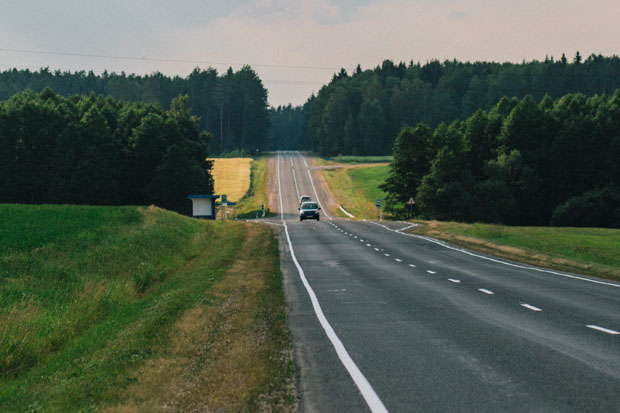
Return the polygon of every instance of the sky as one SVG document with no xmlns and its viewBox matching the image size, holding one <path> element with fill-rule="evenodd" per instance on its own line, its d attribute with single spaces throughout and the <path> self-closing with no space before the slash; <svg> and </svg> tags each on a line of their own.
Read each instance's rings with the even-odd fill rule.
<svg viewBox="0 0 620 413">
<path fill-rule="evenodd" d="M 230 66 L 235 70 L 247 63 L 258 73 L 269 93 L 268 100 L 271 105 L 302 104 L 342 67 L 351 72 L 359 63 L 363 69 L 376 67 L 384 60 L 424 63 L 433 59 L 445 60 L 517 62 L 544 59 L 546 55 L 559 58 L 564 52 L 570 60 L 578 50 L 584 58 L 593 53 L 607 56 L 620 54 L 620 0 L 270 0 L 56 0 L 52 1 L 0 0 L 0 70 L 14 68 L 77 70 L 110 71 L 141 74 L 158 72 L 185 77 L 197 66 L 204 68 L 212 66 L 222 73 Z"/>
</svg>

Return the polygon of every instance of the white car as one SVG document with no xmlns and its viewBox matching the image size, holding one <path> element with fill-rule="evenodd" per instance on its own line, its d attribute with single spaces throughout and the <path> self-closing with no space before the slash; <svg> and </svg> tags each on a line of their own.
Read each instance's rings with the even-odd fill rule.
<svg viewBox="0 0 620 413">
<path fill-rule="evenodd" d="M 306 195 L 302 195 L 299 197 L 299 201 L 300 207 L 302 203 L 306 202 L 310 202 L 311 200 L 310 196 Z"/>
</svg>

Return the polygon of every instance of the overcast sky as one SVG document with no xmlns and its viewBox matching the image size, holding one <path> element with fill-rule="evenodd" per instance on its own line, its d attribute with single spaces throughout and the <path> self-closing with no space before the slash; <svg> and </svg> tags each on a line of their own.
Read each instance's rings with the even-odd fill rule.
<svg viewBox="0 0 620 413">
<path fill-rule="evenodd" d="M 50 67 L 51 69 L 109 71 L 144 74 L 156 71 L 186 77 L 196 65 L 205 68 L 211 65 L 221 73 L 230 65 L 236 70 L 243 64 L 250 64 L 264 81 L 271 105 L 301 104 L 342 66 L 350 70 L 360 63 L 363 69 L 375 67 L 384 60 L 424 62 L 433 59 L 504 61 L 541 60 L 547 55 L 559 58 L 564 51 L 571 60 L 577 50 L 585 57 L 593 53 L 607 55 L 620 54 L 620 0 L 614 0 L 222 0 L 56 0 L 52 1 L 0 0 L 0 69 Z"/>
</svg>

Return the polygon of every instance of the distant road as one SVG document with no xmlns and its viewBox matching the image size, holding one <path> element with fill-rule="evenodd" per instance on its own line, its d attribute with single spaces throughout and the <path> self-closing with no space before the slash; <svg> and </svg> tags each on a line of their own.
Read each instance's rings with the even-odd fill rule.
<svg viewBox="0 0 620 413">
<path fill-rule="evenodd" d="M 317 178 L 309 169 L 309 162 L 296 152 L 280 152 L 271 172 L 275 183 L 279 180 L 278 200 L 282 216 L 270 222 L 280 226 L 285 291 L 290 308 L 289 319 L 297 363 L 300 368 L 301 410 L 311 412 L 410 411 L 620 411 L 620 285 L 587 277 L 556 274 L 448 247 L 437 241 L 404 235 L 397 230 L 408 225 L 401 223 L 351 221 L 322 215 L 321 221 L 299 221 L 297 213 L 298 194 L 307 194 L 322 204 L 327 204 L 326 194 Z"/>
</svg>

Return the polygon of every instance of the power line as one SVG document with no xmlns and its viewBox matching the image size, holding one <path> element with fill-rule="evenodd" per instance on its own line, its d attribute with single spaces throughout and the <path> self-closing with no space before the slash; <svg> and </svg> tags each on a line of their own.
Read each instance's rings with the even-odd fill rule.
<svg viewBox="0 0 620 413">
<path fill-rule="evenodd" d="M 292 69 L 300 69 L 323 70 L 337 71 L 342 68 L 330 67 L 294 65 L 287 65 L 248 63 L 222 62 L 217 62 L 197 60 L 185 59 L 156 58 L 150 57 L 120 56 L 65 52 L 61 52 L 42 50 L 34 50 L 18 49 L 0 48 L 0 51 L 6 52 L 34 54 L 93 58 L 139 61 L 165 62 L 172 63 L 186 63 L 212 65 L 227 66 L 242 66 L 246 64 L 255 67 L 285 68 Z"/>
</svg>

